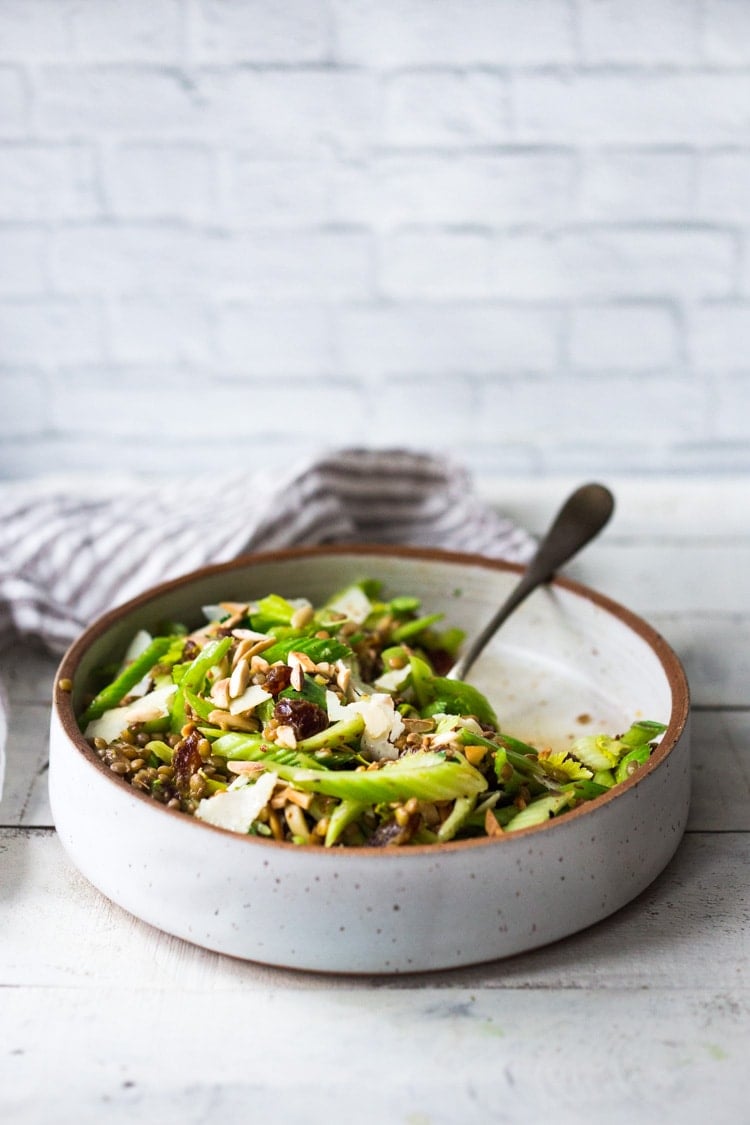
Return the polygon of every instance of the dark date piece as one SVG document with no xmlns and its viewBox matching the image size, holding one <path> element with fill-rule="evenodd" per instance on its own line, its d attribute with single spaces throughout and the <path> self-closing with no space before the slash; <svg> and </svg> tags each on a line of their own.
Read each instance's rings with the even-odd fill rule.
<svg viewBox="0 0 750 1125">
<path fill-rule="evenodd" d="M 328 715 L 320 706 L 308 700 L 283 698 L 279 700 L 274 709 L 274 718 L 281 724 L 290 726 L 293 730 L 296 738 L 302 740 L 320 732 L 328 727 Z"/>
</svg>

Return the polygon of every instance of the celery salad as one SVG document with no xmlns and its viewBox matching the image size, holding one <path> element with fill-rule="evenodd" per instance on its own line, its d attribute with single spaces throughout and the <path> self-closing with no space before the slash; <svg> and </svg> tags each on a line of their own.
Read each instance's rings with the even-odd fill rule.
<svg viewBox="0 0 750 1125">
<path fill-rule="evenodd" d="M 195 631 L 170 621 L 151 633 L 137 632 L 120 665 L 98 670 L 97 694 L 87 697 L 79 722 L 85 738 L 113 773 L 166 806 L 227 830 L 301 845 L 340 846 L 398 846 L 439 844 L 451 840 L 502 835 L 555 818 L 626 780 L 647 761 L 665 727 L 660 722 L 638 721 L 622 734 L 604 733 L 578 738 L 564 752 L 528 745 L 503 731 L 488 699 L 470 684 L 446 678 L 464 638 L 462 631 L 442 625 L 442 614 L 422 613 L 419 600 L 409 594 L 387 598 L 377 580 L 362 580 L 318 605 L 273 594 L 248 603 L 226 602 L 202 608 L 206 623 Z"/>
</svg>

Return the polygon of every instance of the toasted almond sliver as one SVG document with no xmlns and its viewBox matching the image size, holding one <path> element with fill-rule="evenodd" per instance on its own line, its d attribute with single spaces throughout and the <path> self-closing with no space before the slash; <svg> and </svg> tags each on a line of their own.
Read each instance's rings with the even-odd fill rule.
<svg viewBox="0 0 750 1125">
<path fill-rule="evenodd" d="M 304 652 L 293 651 L 289 653 L 287 663 L 291 666 L 298 663 L 306 672 L 315 672 L 317 668 L 314 662 Z"/>
<path fill-rule="evenodd" d="M 493 809 L 487 809 L 484 826 L 488 836 L 494 836 L 503 835 L 503 830 L 492 810 Z"/>
<path fill-rule="evenodd" d="M 314 610 L 312 606 L 308 604 L 300 607 L 294 612 L 290 620 L 291 628 L 300 629 L 307 625 L 312 619 L 314 615 Z"/>
<path fill-rule="evenodd" d="M 304 673 L 300 664 L 295 664 L 292 668 L 290 679 L 291 686 L 297 691 L 302 691 L 304 680 Z"/>
<path fill-rule="evenodd" d="M 257 732 L 259 728 L 258 722 L 251 718 L 246 718 L 241 715 L 233 715 L 226 711 L 217 709 L 210 712 L 208 719 L 210 723 L 224 730 L 233 730 L 245 732 Z"/>
<path fill-rule="evenodd" d="M 248 685 L 250 678 L 250 670 L 248 661 L 244 658 L 234 667 L 229 683 L 229 695 L 230 699 L 234 699 L 242 695 Z"/>
<path fill-rule="evenodd" d="M 218 603 L 221 608 L 225 610 L 232 616 L 239 615 L 240 617 L 245 615 L 249 608 L 249 604 L 230 601 L 223 601 Z"/>
<path fill-rule="evenodd" d="M 223 710 L 227 710 L 229 706 L 229 697 L 230 681 L 226 678 L 222 678 L 213 684 L 210 694 L 210 699 L 217 704 L 218 708 Z"/>
<path fill-rule="evenodd" d="M 350 669 L 343 665 L 338 671 L 336 678 L 336 682 L 345 697 L 348 690 L 351 678 L 351 673 Z"/>
<path fill-rule="evenodd" d="M 272 637 L 267 637 L 263 639 L 256 641 L 247 651 L 244 655 L 249 659 L 261 653 L 276 643 L 276 638 Z"/>
<path fill-rule="evenodd" d="M 243 761 L 235 761 L 231 760 L 226 763 L 228 771 L 238 775 L 247 774 L 261 774 L 266 768 L 263 762 Z"/>
<path fill-rule="evenodd" d="M 276 728 L 276 745 L 285 749 L 296 749 L 297 744 L 297 740 L 292 727 L 284 724 Z"/>
<path fill-rule="evenodd" d="M 245 658 L 250 648 L 252 648 L 256 641 L 249 639 L 244 639 L 239 641 L 234 651 L 232 659 L 232 667 L 235 668 L 239 662 Z"/>
<path fill-rule="evenodd" d="M 302 792 L 288 786 L 282 793 L 286 800 L 291 802 L 306 810 L 310 807 L 314 798 L 314 793 Z"/>
</svg>

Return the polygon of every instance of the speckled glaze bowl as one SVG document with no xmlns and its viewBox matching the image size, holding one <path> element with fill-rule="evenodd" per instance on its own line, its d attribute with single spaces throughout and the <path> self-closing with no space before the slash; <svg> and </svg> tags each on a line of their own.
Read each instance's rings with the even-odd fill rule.
<svg viewBox="0 0 750 1125">
<path fill-rule="evenodd" d="M 166 618 L 198 624 L 201 604 L 252 598 L 272 591 L 319 601 L 349 582 L 365 576 L 380 578 L 391 593 L 413 593 L 422 598 L 426 613 L 441 610 L 470 635 L 478 631 L 517 580 L 520 568 L 471 556 L 419 550 L 347 547 L 298 550 L 248 557 L 164 584 L 99 619 L 74 643 L 62 661 L 57 678 L 73 680 L 73 695 L 56 688 L 51 727 L 50 793 L 58 834 L 76 867 L 109 898 L 147 923 L 209 949 L 273 965 L 328 972 L 389 973 L 442 969 L 496 959 L 540 946 L 597 922 L 637 896 L 666 867 L 683 834 L 689 803 L 688 688 L 677 656 L 651 627 L 623 608 L 589 589 L 562 578 L 531 596 L 486 649 L 469 678 L 491 698 L 504 730 L 528 741 L 562 747 L 581 732 L 620 731 L 638 717 L 662 721 L 669 726 L 650 762 L 620 787 L 547 824 L 498 838 L 401 848 L 309 848 L 233 834 L 169 810 L 111 774 L 81 737 L 74 715 L 93 667 L 122 653 L 134 632 Z"/>
</svg>

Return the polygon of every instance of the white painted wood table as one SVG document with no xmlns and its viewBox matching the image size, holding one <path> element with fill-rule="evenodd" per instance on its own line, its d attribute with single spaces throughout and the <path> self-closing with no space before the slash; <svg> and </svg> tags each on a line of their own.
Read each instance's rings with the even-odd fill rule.
<svg viewBox="0 0 750 1125">
<path fill-rule="evenodd" d="M 619 509 L 609 530 L 567 571 L 644 615 L 666 636 L 686 663 L 694 709 L 693 798 L 688 831 L 668 870 L 637 900 L 598 926 L 547 948 L 486 966 L 414 977 L 343 979 L 274 970 L 209 953 L 159 933 L 111 904 L 79 876 L 61 849 L 52 826 L 46 791 L 48 699 L 55 662 L 27 648 L 4 655 L 1 671 L 12 698 L 8 774 L 0 812 L 0 1121 L 13 1123 L 116 1122 L 192 1125 L 205 1122 L 392 1122 L 407 1125 L 499 1122 L 750 1123 L 750 966 L 748 955 L 750 828 L 750 481 L 612 481 Z M 572 481 L 488 483 L 482 489 L 533 531 L 542 530 Z"/>
</svg>

